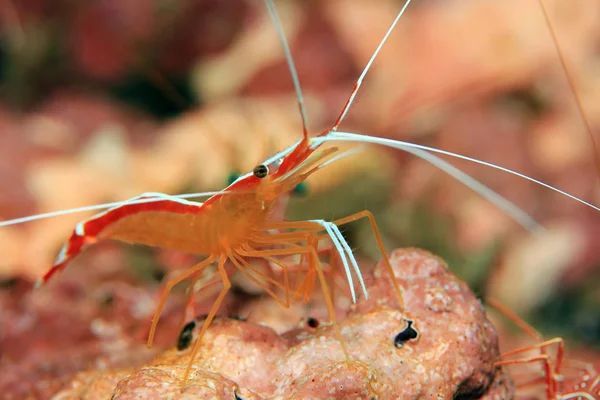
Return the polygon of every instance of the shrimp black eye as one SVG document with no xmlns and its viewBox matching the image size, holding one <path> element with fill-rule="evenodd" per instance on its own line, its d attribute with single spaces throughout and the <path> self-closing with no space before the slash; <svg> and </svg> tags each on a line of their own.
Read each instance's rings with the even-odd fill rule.
<svg viewBox="0 0 600 400">
<path fill-rule="evenodd" d="M 263 178 L 267 176 L 269 171 L 267 167 L 267 166 L 261 164 L 254 168 L 253 173 L 255 177 L 259 178 Z"/>
<path fill-rule="evenodd" d="M 408 326 L 398 333 L 394 339 L 394 345 L 398 348 L 403 347 L 406 342 L 410 340 L 418 338 L 419 334 L 417 330 L 412 327 L 414 321 L 406 319 Z"/>
</svg>

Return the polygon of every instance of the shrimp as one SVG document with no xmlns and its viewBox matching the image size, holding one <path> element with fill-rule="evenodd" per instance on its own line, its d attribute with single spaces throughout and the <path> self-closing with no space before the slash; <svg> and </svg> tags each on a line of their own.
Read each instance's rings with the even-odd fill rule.
<svg viewBox="0 0 600 400">
<path fill-rule="evenodd" d="M 308 297 L 317 278 L 325 296 L 331 319 L 334 324 L 333 302 L 317 252 L 318 243 L 325 240 L 331 241 L 336 254 L 342 260 L 353 302 L 356 298 L 352 272 L 358 278 L 364 297 L 368 296 L 356 261 L 338 226 L 360 219 L 368 219 L 397 290 L 399 307 L 403 308 L 402 291 L 396 282 L 378 229 L 372 214 L 366 210 L 335 221 L 314 220 L 293 222 L 274 220 L 271 213 L 279 200 L 316 171 L 350 153 L 342 153 L 335 147 L 325 147 L 337 142 L 371 143 L 401 149 L 422 158 L 445 171 L 488 199 L 530 231 L 540 230 L 540 225 L 521 210 L 461 171 L 430 153 L 435 152 L 476 162 L 535 182 L 572 198 L 598 210 L 594 205 L 518 172 L 481 161 L 425 146 L 394 140 L 337 131 L 346 116 L 371 65 L 410 1 L 407 1 L 356 82 L 354 89 L 334 124 L 331 128 L 312 137 L 308 136 L 307 117 L 298 77 L 279 23 L 275 23 L 284 48 L 297 95 L 303 126 L 303 138 L 292 146 L 261 163 L 252 171 L 240 177 L 222 191 L 214 194 L 204 204 L 158 193 L 148 193 L 120 204 L 77 225 L 67 243 L 60 252 L 55 264 L 42 279 L 42 284 L 59 272 L 87 246 L 101 240 L 113 239 L 128 243 L 138 243 L 204 255 L 205 259 L 176 277 L 168 280 L 153 319 L 149 340 L 150 345 L 168 294 L 175 285 L 187 279 L 194 281 L 216 263 L 217 273 L 223 286 L 192 349 L 192 356 L 185 375 L 183 386 L 187 383 L 192 363 L 199 349 L 202 337 L 219 308 L 231 285 L 227 262 L 260 286 L 285 307 L 297 297 Z M 278 256 L 301 255 L 307 263 L 305 278 L 292 294 L 287 276 L 288 265 L 278 262 Z M 281 283 L 252 268 L 245 258 L 261 258 L 276 264 L 284 274 Z M 268 287 L 273 285 L 285 294 L 282 299 Z M 272 2 L 267 2 L 267 6 L 276 21 L 276 12 Z"/>
<path fill-rule="evenodd" d="M 537 375 L 532 378 L 520 379 L 516 384 L 518 389 L 525 390 L 545 385 L 545 393 L 548 400 L 585 399 L 595 400 L 600 399 L 600 375 L 591 364 L 571 359 L 564 359 L 565 341 L 560 337 L 545 340 L 541 334 L 504 305 L 495 299 L 489 297 L 485 302 L 507 317 L 529 336 L 535 340 L 535 344 L 510 350 L 500 355 L 495 363 L 496 366 L 533 365 L 542 365 L 542 376 Z M 568 369 L 572 371 L 570 375 L 563 374 L 563 369 Z"/>
<path fill-rule="evenodd" d="M 337 147 L 322 148 L 323 142 L 315 140 L 334 131 L 345 116 L 370 65 L 367 66 L 333 128 L 313 137 L 308 134 L 306 113 L 297 75 L 272 1 L 267 1 L 266 5 L 278 28 L 298 95 L 304 135 L 295 145 L 269 158 L 248 173 L 239 177 L 221 193 L 211 197 L 202 204 L 157 193 L 144 194 L 79 223 L 60 252 L 54 265 L 39 281 L 38 287 L 60 272 L 87 246 L 107 239 L 158 247 L 202 255 L 206 258 L 178 276 L 167 281 L 152 322 L 148 343 L 152 345 L 155 330 L 168 295 L 175 285 L 189 278 L 194 280 L 215 262 L 222 284 L 222 288 L 206 318 L 192 349 L 191 357 L 182 381 L 182 390 L 186 386 L 204 334 L 210 325 L 231 285 L 226 267 L 226 261 L 262 288 L 285 308 L 290 306 L 290 292 L 286 266 L 273 258 L 292 254 L 305 255 L 307 260 L 307 279 L 298 286 L 294 298 L 303 291 L 308 298 L 317 277 L 323 292 L 332 323 L 337 327 L 333 304 L 317 251 L 319 242 L 325 239 L 332 241 L 345 269 L 353 301 L 356 301 L 351 268 L 358 278 L 364 297 L 368 295 L 358 264 L 349 246 L 339 230 L 339 226 L 365 217 L 370 222 L 383 258 L 395 287 L 400 309 L 404 309 L 403 298 L 373 216 L 366 210 L 334 221 L 316 220 L 291 222 L 273 220 L 272 213 L 282 195 L 291 192 L 310 175 L 349 153 L 339 153 Z M 245 258 L 263 258 L 275 263 L 283 270 L 283 284 L 273 280 L 251 266 Z M 404 6 L 373 56 L 373 60 L 411 0 Z M 270 289 L 267 283 L 274 284 L 284 292 L 283 299 Z M 340 343 L 345 356 L 349 357 L 340 334 Z"/>
</svg>

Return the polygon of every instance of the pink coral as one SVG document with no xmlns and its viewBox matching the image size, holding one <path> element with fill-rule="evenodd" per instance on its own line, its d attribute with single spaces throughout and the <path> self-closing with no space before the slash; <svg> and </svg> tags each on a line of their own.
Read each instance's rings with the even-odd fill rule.
<svg viewBox="0 0 600 400">
<path fill-rule="evenodd" d="M 280 335 L 268 327 L 234 319 L 217 319 L 207 331 L 188 384 L 184 391 L 180 390 L 181 380 L 190 357 L 190 342 L 183 336 L 178 349 L 172 348 L 142 367 L 104 374 L 90 372 L 79 375 L 57 398 L 77 398 L 92 399 L 111 396 L 116 399 L 165 398 L 224 398 L 262 399 L 289 398 L 299 399 L 336 398 L 470 398 L 503 399 L 512 397 L 513 387 L 503 370 L 494 366 L 498 351 L 498 338 L 479 301 L 466 285 L 449 272 L 443 261 L 425 251 L 409 249 L 393 251 L 391 261 L 398 281 L 404 290 L 406 311 L 398 310 L 392 284 L 381 263 L 373 270 L 369 288 L 370 298 L 362 300 L 350 308 L 337 327 L 312 320 Z M 339 339 L 341 335 L 350 357 L 345 357 Z M 199 327 L 199 323 L 189 325 L 185 330 L 187 334 Z"/>
</svg>

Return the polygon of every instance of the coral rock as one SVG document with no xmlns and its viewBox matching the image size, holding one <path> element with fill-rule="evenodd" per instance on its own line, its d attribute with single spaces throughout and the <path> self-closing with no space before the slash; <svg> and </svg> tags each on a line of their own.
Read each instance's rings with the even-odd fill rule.
<svg viewBox="0 0 600 400">
<path fill-rule="evenodd" d="M 466 285 L 449 272 L 444 262 L 424 251 L 408 249 L 394 251 L 390 258 L 396 278 L 404 293 L 405 311 L 400 310 L 392 282 L 384 264 L 379 263 L 371 275 L 365 273 L 369 286 L 369 299 L 363 299 L 349 309 L 346 316 L 335 325 L 315 321 L 299 324 L 296 328 L 280 335 L 268 327 L 234 319 L 217 318 L 207 331 L 191 370 L 190 378 L 184 391 L 180 389 L 181 381 L 191 356 L 192 346 L 181 350 L 170 349 L 154 360 L 129 373 L 125 372 L 115 386 L 115 373 L 95 378 L 81 373 L 57 398 L 96 398 L 101 395 L 117 399 L 162 398 L 284 399 L 347 398 L 380 399 L 400 398 L 413 399 L 444 399 L 461 398 L 502 399 L 511 398 L 514 390 L 511 382 L 503 370 L 493 365 L 498 353 L 498 338 L 479 301 Z M 339 337 L 341 337 L 350 358 L 345 357 Z M 201 325 L 200 320 L 194 331 L 196 335 Z"/>
</svg>

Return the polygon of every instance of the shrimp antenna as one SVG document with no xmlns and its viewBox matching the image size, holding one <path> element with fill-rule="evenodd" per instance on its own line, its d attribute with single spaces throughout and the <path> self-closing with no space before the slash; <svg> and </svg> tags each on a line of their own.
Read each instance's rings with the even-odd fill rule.
<svg viewBox="0 0 600 400">
<path fill-rule="evenodd" d="M 122 201 L 99 204 L 44 213 L 2 221 L 0 221 L 0 227 L 20 224 L 48 218 L 77 213 L 91 211 L 107 209 L 108 208 L 119 207 L 126 204 L 137 204 L 150 203 L 158 201 L 163 201 L 167 199 L 173 200 L 173 198 L 180 199 L 181 202 L 190 203 L 182 199 L 192 198 L 209 197 L 215 195 L 228 193 L 225 191 L 217 191 L 215 192 L 203 192 L 175 195 L 170 196 L 160 193 L 151 192 L 145 193 L 133 199 Z M 154 196 L 150 198 L 144 196 Z"/>
<path fill-rule="evenodd" d="M 600 208 L 577 197 L 541 181 L 505 167 L 455 153 L 431 147 L 403 141 L 382 138 L 346 132 L 329 132 L 328 135 L 312 139 L 315 143 L 319 143 L 331 141 L 350 141 L 376 144 L 399 149 L 410 152 L 428 161 L 442 169 L 481 195 L 495 204 L 510 215 L 528 230 L 535 230 L 539 228 L 539 225 L 517 207 L 473 178 L 435 156 L 435 163 L 430 153 L 413 152 L 415 150 L 437 153 L 461 159 L 482 165 L 508 173 L 533 182 L 574 200 L 600 212 Z M 526 215 L 526 219 L 522 218 Z"/>
<path fill-rule="evenodd" d="M 566 192 L 544 182 L 505 167 L 448 151 L 404 141 L 388 139 L 344 132 L 332 132 L 330 138 L 326 137 L 317 138 L 321 141 L 349 141 L 364 142 L 382 145 L 403 150 L 407 148 L 419 149 L 427 151 L 441 154 L 461 159 L 502 171 L 530 181 L 570 198 L 598 211 L 600 211 L 600 207 L 594 205 Z"/>
<path fill-rule="evenodd" d="M 284 31 L 273 0 L 265 0 L 265 3 L 277 31 L 277 34 L 284 51 L 286 60 L 289 68 L 297 98 L 303 126 L 303 130 L 304 140 L 308 140 L 308 122 L 306 108 L 300 84 L 298 75 Z"/>
<path fill-rule="evenodd" d="M 529 231 L 534 232 L 540 231 L 544 228 L 530 216 L 520 208 L 493 190 L 451 164 L 428 152 L 420 149 L 406 147 L 404 150 L 430 163 L 448 174 L 490 202 L 495 205 L 523 227 Z"/>
<path fill-rule="evenodd" d="M 411 1 L 412 0 L 407 0 L 390 27 L 377 47 L 355 84 L 352 92 L 337 120 L 331 129 L 331 131 L 336 131 L 349 110 L 367 73 L 384 45 L 407 8 Z"/>
<path fill-rule="evenodd" d="M 600 179 L 600 158 L 597 145 L 590 122 L 586 114 L 580 97 L 576 89 L 573 77 L 568 67 L 561 47 L 559 44 L 558 38 L 550 20 L 549 14 L 543 0 L 538 0 L 550 33 L 553 39 L 561 64 L 566 76 L 569 85 L 577 105 L 579 114 L 583 121 L 588 135 L 592 143 L 594 152 L 594 160 L 596 167 L 596 173 Z"/>
<path fill-rule="evenodd" d="M 343 152 L 336 156 L 330 159 L 317 167 L 317 169 L 321 169 L 332 163 L 337 161 L 343 158 L 356 154 L 365 150 L 365 146 L 361 145 L 361 146 L 356 147 Z"/>
</svg>

